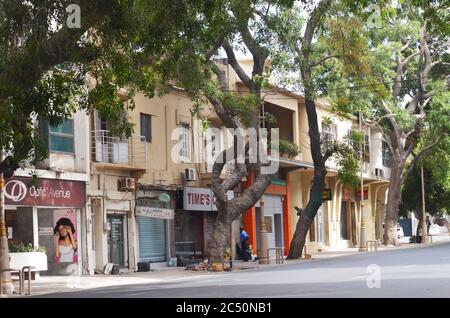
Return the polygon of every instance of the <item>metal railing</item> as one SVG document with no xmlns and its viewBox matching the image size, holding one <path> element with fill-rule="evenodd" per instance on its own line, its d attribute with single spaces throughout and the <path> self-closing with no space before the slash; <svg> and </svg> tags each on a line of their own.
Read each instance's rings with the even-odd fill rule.
<svg viewBox="0 0 450 318">
<path fill-rule="evenodd" d="M 138 168 L 147 169 L 147 153 L 145 137 L 134 135 L 128 138 L 115 136 L 108 130 L 95 130 L 91 132 L 92 161 L 97 162 L 120 164 L 127 165 L 134 168 Z"/>
<path fill-rule="evenodd" d="M 369 252 L 373 252 L 373 251 L 377 252 L 378 250 L 378 241 L 370 240 L 366 242 L 366 251 Z"/>
<path fill-rule="evenodd" d="M 267 264 L 270 264 L 270 252 L 271 250 L 275 250 L 275 258 L 276 264 L 282 264 L 284 263 L 283 259 L 283 255 L 284 247 L 274 247 L 272 248 L 268 248 L 267 251 Z"/>
</svg>

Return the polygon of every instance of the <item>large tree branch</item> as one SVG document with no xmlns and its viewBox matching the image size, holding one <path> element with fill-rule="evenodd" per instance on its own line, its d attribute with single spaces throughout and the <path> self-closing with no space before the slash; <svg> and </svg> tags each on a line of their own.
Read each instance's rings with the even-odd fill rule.
<svg viewBox="0 0 450 318">
<path fill-rule="evenodd" d="M 393 97 L 398 97 L 400 94 L 401 89 L 402 85 L 402 81 L 404 68 L 414 57 L 420 54 L 420 51 L 418 51 L 413 53 L 407 57 L 402 61 L 400 57 L 401 56 L 397 56 L 397 62 L 396 75 L 394 83 L 392 89 L 392 93 Z"/>
<path fill-rule="evenodd" d="M 422 157 L 436 146 L 443 138 L 441 135 L 435 142 L 434 142 L 421 150 L 414 158 L 410 165 L 406 171 L 403 176 L 403 179 L 406 179 L 412 172 L 414 168 L 418 162 Z"/>
<path fill-rule="evenodd" d="M 89 30 L 105 21 L 105 17 L 111 12 L 112 6 L 111 1 L 107 0 L 91 1 L 82 1 L 79 5 L 83 7 L 83 15 L 81 28 L 69 29 L 65 25 L 50 37 L 45 36 L 32 43 L 26 45 L 22 53 L 13 55 L 14 61 L 5 63 L 6 67 L 0 75 L 0 81 L 6 83 L 20 83 L 20 87 L 0 88 L 0 100 L 7 98 L 15 90 L 27 91 L 33 88 L 38 80 L 54 66 L 67 61 L 76 62 L 90 62 L 96 57 L 92 50 L 83 48 L 79 43 L 83 35 Z"/>
<path fill-rule="evenodd" d="M 223 31 L 218 37 L 211 48 L 206 52 L 205 57 L 206 61 L 209 61 L 214 54 L 215 54 L 222 44 L 225 36 L 225 34 Z"/>
<path fill-rule="evenodd" d="M 386 116 L 388 119 L 389 123 L 390 123 L 393 130 L 397 136 L 400 136 L 401 134 L 399 126 L 395 118 L 395 114 L 391 111 L 389 107 L 384 100 L 385 99 L 381 99 L 381 106 L 388 116 Z"/>
<path fill-rule="evenodd" d="M 240 214 L 241 216 L 241 211 L 245 211 L 254 205 L 261 197 L 264 193 L 271 182 L 269 176 L 265 174 L 260 174 L 260 166 L 258 166 L 256 171 L 257 175 L 254 183 L 244 190 L 240 196 L 229 201 L 229 207 L 232 212 L 231 217 L 232 220 L 236 219 Z"/>
<path fill-rule="evenodd" d="M 223 45 L 222 45 L 226 53 L 228 58 L 228 62 L 233 68 L 236 73 L 243 83 L 248 87 L 253 87 L 253 83 L 252 79 L 248 76 L 240 65 L 236 58 L 234 51 L 230 45 L 227 40 L 224 40 Z"/>
<path fill-rule="evenodd" d="M 217 77 L 217 78 L 219 81 L 222 92 L 225 92 L 229 90 L 228 80 L 226 74 L 224 70 L 220 69 L 218 65 L 216 63 L 209 61 L 208 64 L 211 68 L 211 69 Z"/>
<path fill-rule="evenodd" d="M 321 64 L 325 61 L 332 58 L 338 58 L 342 56 L 340 55 L 330 55 L 325 57 L 324 57 L 320 59 L 320 60 L 316 62 L 311 64 L 311 67 L 313 67 L 317 66 Z"/>
</svg>

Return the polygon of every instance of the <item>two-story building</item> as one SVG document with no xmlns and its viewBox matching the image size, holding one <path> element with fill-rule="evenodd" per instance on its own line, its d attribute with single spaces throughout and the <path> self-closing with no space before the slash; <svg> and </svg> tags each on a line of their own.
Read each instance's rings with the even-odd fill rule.
<svg viewBox="0 0 450 318">
<path fill-rule="evenodd" d="M 10 244 L 20 243 L 46 247 L 47 253 L 47 270 L 42 274 L 78 275 L 88 272 L 88 252 L 91 247 L 90 242 L 86 239 L 92 228 L 86 217 L 88 209 L 88 205 L 86 201 L 86 189 L 89 182 L 89 166 L 90 162 L 88 145 L 89 135 L 88 115 L 79 110 L 72 118 L 64 121 L 59 125 L 55 127 L 50 126 L 45 120 L 36 119 L 36 125 L 41 138 L 48 148 L 49 154 L 47 159 L 34 166 L 29 163 L 26 168 L 17 170 L 12 178 L 6 180 L 5 191 L 6 215 L 6 222 L 8 230 L 8 239 Z"/>
</svg>

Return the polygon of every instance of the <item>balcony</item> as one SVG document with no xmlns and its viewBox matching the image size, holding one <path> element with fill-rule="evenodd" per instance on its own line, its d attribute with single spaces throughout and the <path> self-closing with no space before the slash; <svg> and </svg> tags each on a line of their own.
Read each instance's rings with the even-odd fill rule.
<svg viewBox="0 0 450 318">
<path fill-rule="evenodd" d="M 139 171 L 144 172 L 147 168 L 147 154 L 145 137 L 134 135 L 128 138 L 114 136 L 109 130 L 96 130 L 91 132 L 91 138 L 92 160 L 97 168 L 105 168 L 119 170 Z"/>
</svg>

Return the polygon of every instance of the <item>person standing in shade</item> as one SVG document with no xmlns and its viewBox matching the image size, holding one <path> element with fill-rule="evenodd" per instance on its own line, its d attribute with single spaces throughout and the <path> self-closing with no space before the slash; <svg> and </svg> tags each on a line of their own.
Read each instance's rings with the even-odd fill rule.
<svg viewBox="0 0 450 318">
<path fill-rule="evenodd" d="M 241 243 L 242 259 L 243 261 L 247 261 L 250 259 L 249 250 L 249 243 L 248 245 L 249 236 L 245 230 L 241 227 L 240 228 L 240 239 Z"/>
</svg>

